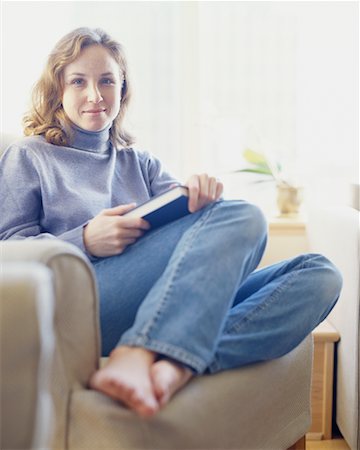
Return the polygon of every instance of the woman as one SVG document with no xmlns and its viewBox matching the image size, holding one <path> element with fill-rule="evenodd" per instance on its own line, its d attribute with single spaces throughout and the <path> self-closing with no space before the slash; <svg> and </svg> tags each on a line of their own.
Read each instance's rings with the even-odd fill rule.
<svg viewBox="0 0 360 450">
<path fill-rule="evenodd" d="M 221 201 L 222 184 L 206 174 L 191 176 L 188 181 L 190 215 L 151 232 L 145 220 L 122 216 L 134 206 L 167 189 L 177 181 L 166 172 L 159 161 L 147 153 L 133 150 L 131 137 L 124 131 L 122 123 L 130 97 L 128 72 L 122 47 L 101 30 L 80 28 L 66 35 L 50 54 L 46 68 L 34 91 L 33 108 L 25 118 L 25 138 L 9 147 L 1 161 L 0 239 L 29 239 L 58 238 L 77 245 L 89 258 L 94 268 L 99 289 L 103 355 L 110 355 L 106 366 L 93 374 L 88 385 L 123 403 L 142 416 L 151 416 L 167 404 L 172 396 L 194 376 L 228 369 L 281 356 L 293 349 L 326 317 L 338 299 L 341 287 L 341 276 L 333 264 L 321 255 L 308 254 L 256 271 L 266 244 L 266 224 L 260 209 L 243 201 Z"/>
</svg>

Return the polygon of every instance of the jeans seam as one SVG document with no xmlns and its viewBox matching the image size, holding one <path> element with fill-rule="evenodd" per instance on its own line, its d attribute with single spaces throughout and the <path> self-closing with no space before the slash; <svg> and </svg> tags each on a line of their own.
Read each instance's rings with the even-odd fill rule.
<svg viewBox="0 0 360 450">
<path fill-rule="evenodd" d="M 293 268 L 297 270 L 295 270 L 289 274 L 289 276 L 287 280 L 275 289 L 266 302 L 262 303 L 255 308 L 248 314 L 239 321 L 232 325 L 231 328 L 224 330 L 225 334 L 230 334 L 239 332 L 244 325 L 250 322 L 259 313 L 270 306 L 278 297 L 289 285 L 298 274 L 298 271 L 305 268 L 308 264 L 308 260 L 304 260 L 306 261 L 302 261 Z"/>
<path fill-rule="evenodd" d="M 231 328 L 224 330 L 224 334 L 231 334 L 240 332 L 242 327 L 249 323 L 257 314 L 270 306 L 278 297 L 289 285 L 298 274 L 298 271 L 307 267 L 310 258 L 299 263 L 293 268 L 297 270 L 295 270 L 289 274 L 289 278 L 282 285 L 277 287 L 266 302 L 262 304 L 257 306 L 252 312 L 244 317 L 239 321 L 232 325 Z M 221 364 L 217 363 L 216 352 L 213 361 L 209 365 L 207 371 L 209 373 L 215 373 L 221 370 Z"/>
<path fill-rule="evenodd" d="M 181 268 L 184 257 L 186 255 L 194 241 L 194 237 L 198 232 L 202 228 L 206 221 L 212 213 L 216 204 L 215 202 L 206 212 L 205 210 L 203 214 L 193 226 L 186 241 L 183 245 L 183 249 L 178 258 L 172 277 L 169 279 L 164 287 L 164 291 L 163 298 L 159 303 L 157 310 L 154 312 L 153 317 L 149 319 L 148 323 L 144 326 L 144 330 L 138 335 L 150 339 L 149 335 L 157 322 L 159 317 L 163 311 L 167 299 L 172 288 L 174 284 L 174 281 L 178 273 Z"/>
</svg>

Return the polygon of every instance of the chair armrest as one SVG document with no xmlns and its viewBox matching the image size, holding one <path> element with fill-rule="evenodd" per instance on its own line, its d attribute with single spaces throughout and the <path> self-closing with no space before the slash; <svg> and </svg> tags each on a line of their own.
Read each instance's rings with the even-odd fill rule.
<svg viewBox="0 0 360 450">
<path fill-rule="evenodd" d="M 336 409 L 336 420 L 342 434 L 352 449 L 360 445 L 360 428 L 359 424 L 360 414 L 360 327 L 360 286 L 359 263 L 360 211 L 349 206 L 333 205 L 335 206 L 312 207 L 309 211 L 309 219 L 308 226 L 311 251 L 322 253 L 330 259 L 338 267 L 343 277 L 343 286 L 339 300 L 327 319 L 341 335 L 340 341 L 337 346 Z"/>
<path fill-rule="evenodd" d="M 50 442 L 53 411 L 49 388 L 50 377 L 52 366 L 55 340 L 53 331 L 54 309 L 54 303 L 51 274 L 50 270 L 37 263 L 8 263 L 6 267 L 2 267 L 0 281 L 1 304 L 0 313 L 1 324 L 0 328 L 1 344 L 0 359 L 1 375 L 0 379 L 1 389 L 1 401 L 0 410 L 4 413 L 0 416 L 1 442 L 1 448 L 19 449 L 24 448 L 47 448 Z"/>
<path fill-rule="evenodd" d="M 50 447 L 59 450 L 67 448 L 67 432 L 71 399 L 73 392 L 84 389 L 91 375 L 99 367 L 100 349 L 98 302 L 97 290 L 94 275 L 91 265 L 83 253 L 77 247 L 59 240 L 48 239 L 40 241 L 25 240 L 21 241 L 4 241 L 0 243 L 0 265 L 5 268 L 10 264 L 16 264 L 20 272 L 23 262 L 38 262 L 50 270 L 52 278 L 52 284 L 55 300 L 55 308 L 54 327 L 56 343 L 53 359 L 54 363 L 50 389 L 54 406 L 55 420 L 55 427 Z"/>
<path fill-rule="evenodd" d="M 86 386 L 90 375 L 98 368 L 100 353 L 98 302 L 97 290 L 93 270 L 87 259 L 79 249 L 73 245 L 59 240 L 49 239 L 35 242 L 30 240 L 16 241 L 4 241 L 0 243 L 1 264 L 5 266 L 11 262 L 22 262 L 29 261 L 41 263 L 49 268 L 52 273 L 55 298 L 55 331 L 59 356 L 62 360 L 64 373 L 69 388 L 74 389 Z"/>
</svg>

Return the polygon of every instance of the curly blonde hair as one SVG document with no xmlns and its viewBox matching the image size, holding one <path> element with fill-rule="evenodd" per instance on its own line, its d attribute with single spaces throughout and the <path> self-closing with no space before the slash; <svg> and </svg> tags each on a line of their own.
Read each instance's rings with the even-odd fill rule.
<svg viewBox="0 0 360 450">
<path fill-rule="evenodd" d="M 23 121 L 25 135 L 43 135 L 49 143 L 64 146 L 68 145 L 71 137 L 71 124 L 62 106 L 62 98 L 64 86 L 63 77 L 64 68 L 78 57 L 83 49 L 92 45 L 101 45 L 108 49 L 120 68 L 123 81 L 121 92 L 121 103 L 119 112 L 112 124 L 110 131 L 110 139 L 114 146 L 129 147 L 133 142 L 133 137 L 123 129 L 122 123 L 130 100 L 130 91 L 127 65 L 123 47 L 109 36 L 106 32 L 98 28 L 94 29 L 83 27 L 74 30 L 63 37 L 57 44 L 49 56 L 44 70 L 40 78 L 34 87 L 32 95 L 32 106 L 29 112 L 25 114 Z"/>
</svg>

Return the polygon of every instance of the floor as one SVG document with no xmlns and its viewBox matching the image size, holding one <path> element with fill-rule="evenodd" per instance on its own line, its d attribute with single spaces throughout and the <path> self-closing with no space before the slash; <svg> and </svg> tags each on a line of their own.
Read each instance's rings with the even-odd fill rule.
<svg viewBox="0 0 360 450">
<path fill-rule="evenodd" d="M 347 444 L 343 439 L 333 439 L 333 440 L 311 441 L 307 440 L 306 445 L 306 450 L 350 450 L 350 448 Z"/>
</svg>

